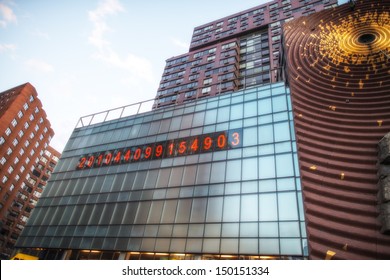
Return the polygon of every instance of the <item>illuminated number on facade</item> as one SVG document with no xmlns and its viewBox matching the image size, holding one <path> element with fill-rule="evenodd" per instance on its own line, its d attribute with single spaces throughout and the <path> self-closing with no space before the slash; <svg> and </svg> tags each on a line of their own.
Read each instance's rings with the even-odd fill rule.
<svg viewBox="0 0 390 280">
<path fill-rule="evenodd" d="M 131 151 L 132 150 L 128 149 L 124 156 L 124 160 L 125 162 L 129 162 L 130 160 L 131 155 Z"/>
<path fill-rule="evenodd" d="M 82 157 L 80 160 L 80 161 L 77 167 L 79 169 L 83 169 L 84 167 L 84 165 L 86 161 L 86 157 Z"/>
<path fill-rule="evenodd" d="M 175 155 L 174 154 L 174 145 L 175 147 L 174 142 L 171 142 L 168 146 L 168 151 L 167 149 L 168 155 L 169 156 Z"/>
<path fill-rule="evenodd" d="M 112 153 L 107 153 L 109 154 L 106 154 L 104 162 L 105 165 L 109 165 L 111 162 L 112 157 Z"/>
<path fill-rule="evenodd" d="M 203 143 L 203 150 L 206 151 L 210 150 L 212 147 L 213 140 L 212 139 L 210 136 L 208 136 L 204 138 Z"/>
<path fill-rule="evenodd" d="M 152 149 L 149 145 L 148 148 L 147 146 L 145 150 L 145 154 L 144 158 L 146 159 L 149 159 L 151 157 L 152 153 Z"/>
<path fill-rule="evenodd" d="M 198 138 L 194 138 L 190 148 L 192 153 L 196 153 L 198 151 L 199 147 L 199 142 Z"/>
<path fill-rule="evenodd" d="M 233 138 L 231 142 L 231 145 L 234 146 L 239 146 L 241 141 L 240 140 L 240 136 L 239 132 L 235 132 L 232 134 L 232 138 Z"/>
<path fill-rule="evenodd" d="M 243 142 L 242 129 L 238 128 L 227 131 L 222 131 L 185 138 L 176 139 L 155 143 L 146 144 L 141 147 L 128 147 L 115 152 L 103 151 L 98 154 L 82 156 L 80 159 L 76 169 L 80 169 L 98 167 L 106 165 L 127 163 L 144 160 L 160 159 L 166 157 L 186 156 L 190 154 L 203 153 L 238 148 L 242 147 Z"/>
<path fill-rule="evenodd" d="M 94 156 L 90 156 L 88 160 L 87 165 L 89 168 L 92 167 L 93 163 L 94 163 L 95 157 Z"/>
<path fill-rule="evenodd" d="M 121 153 L 122 152 L 118 151 L 114 158 L 114 163 L 119 164 L 121 160 Z"/>
<path fill-rule="evenodd" d="M 217 139 L 217 145 L 219 149 L 224 149 L 226 146 L 227 141 L 226 136 L 225 134 L 220 134 Z"/>
<path fill-rule="evenodd" d="M 138 161 L 140 159 L 142 151 L 141 148 L 137 148 L 135 152 L 134 151 L 134 155 L 133 159 L 136 161 Z"/>
<path fill-rule="evenodd" d="M 96 166 L 101 166 L 103 159 L 103 154 L 101 154 L 97 157 L 96 162 Z"/>
<path fill-rule="evenodd" d="M 184 154 L 187 150 L 187 142 L 185 141 L 181 141 L 179 145 L 179 146 L 178 150 L 179 154 Z"/>
<path fill-rule="evenodd" d="M 157 145 L 155 149 L 155 156 L 158 158 L 162 156 L 163 152 L 163 146 L 161 145 Z"/>
</svg>

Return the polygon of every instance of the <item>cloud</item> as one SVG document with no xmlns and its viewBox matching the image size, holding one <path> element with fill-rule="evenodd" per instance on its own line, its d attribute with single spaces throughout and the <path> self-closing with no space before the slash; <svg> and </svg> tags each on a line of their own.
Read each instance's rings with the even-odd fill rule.
<svg viewBox="0 0 390 280">
<path fill-rule="evenodd" d="M 16 49 L 16 45 L 14 44 L 0 44 L 0 53 L 10 51 L 15 51 Z"/>
<path fill-rule="evenodd" d="M 113 67 L 125 70 L 139 79 L 140 78 L 149 82 L 153 82 L 152 76 L 153 76 L 151 63 L 145 58 L 129 53 L 125 55 L 121 55 L 112 47 L 111 43 L 105 37 L 106 33 L 113 30 L 108 25 L 106 21 L 108 17 L 114 16 L 121 12 L 125 11 L 121 4 L 118 0 L 106 0 L 101 2 L 96 9 L 88 12 L 88 16 L 94 27 L 88 39 L 89 43 L 95 47 L 97 51 L 93 54 L 93 58 L 103 61 Z"/>
<path fill-rule="evenodd" d="M 50 40 L 50 37 L 48 33 L 43 32 L 39 30 L 36 30 L 30 34 L 39 38 L 45 39 L 46 40 Z"/>
<path fill-rule="evenodd" d="M 172 43 L 177 46 L 185 49 L 188 50 L 190 46 L 189 44 L 182 41 L 176 38 L 171 38 Z"/>
<path fill-rule="evenodd" d="M 3 3 L 0 3 L 0 26 L 4 28 L 10 23 L 17 23 L 17 18 L 12 9 L 8 6 Z"/>
<path fill-rule="evenodd" d="M 42 72 L 52 72 L 54 71 L 54 67 L 50 64 L 42 60 L 36 59 L 30 59 L 25 62 L 26 66 L 33 70 L 39 71 Z"/>
</svg>

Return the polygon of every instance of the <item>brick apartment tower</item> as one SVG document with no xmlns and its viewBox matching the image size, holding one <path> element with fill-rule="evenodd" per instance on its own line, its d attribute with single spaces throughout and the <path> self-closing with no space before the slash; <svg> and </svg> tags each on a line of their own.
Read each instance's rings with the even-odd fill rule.
<svg viewBox="0 0 390 280">
<path fill-rule="evenodd" d="M 287 22 L 299 17 L 309 15 L 319 11 L 337 6 L 337 0 L 276 0 L 197 27 L 194 30 L 189 52 L 167 60 L 155 101 L 154 108 L 158 108 L 175 104 L 179 104 L 203 97 L 214 96 L 218 94 L 229 93 L 245 88 L 277 81 L 277 74 L 279 66 L 280 46 L 283 23 Z"/>
<path fill-rule="evenodd" d="M 0 252 L 5 256 L 9 255 L 32 210 L 35 206 L 45 184 L 59 156 L 58 152 L 48 146 L 54 132 L 38 97 L 35 89 L 31 84 L 27 83 L 0 93 L 0 223 L 1 227 L 0 238 Z"/>
</svg>

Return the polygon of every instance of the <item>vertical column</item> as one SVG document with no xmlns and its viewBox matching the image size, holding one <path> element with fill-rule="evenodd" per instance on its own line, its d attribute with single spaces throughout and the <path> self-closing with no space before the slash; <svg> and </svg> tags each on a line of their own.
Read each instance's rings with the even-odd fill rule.
<svg viewBox="0 0 390 280">
<path fill-rule="evenodd" d="M 382 225 L 381 232 L 384 234 L 390 234 L 390 132 L 379 141 L 378 147 L 378 175 L 379 179 L 378 184 L 378 199 L 380 210 L 380 215 L 379 217 Z"/>
</svg>

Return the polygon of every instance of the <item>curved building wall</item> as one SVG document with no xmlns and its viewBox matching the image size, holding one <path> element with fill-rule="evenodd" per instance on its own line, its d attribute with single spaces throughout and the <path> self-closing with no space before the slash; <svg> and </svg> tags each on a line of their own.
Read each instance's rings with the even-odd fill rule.
<svg viewBox="0 0 390 280">
<path fill-rule="evenodd" d="M 380 228 L 377 192 L 377 145 L 380 140 L 390 129 L 390 32 L 390 1 L 356 1 L 356 3 L 347 4 L 289 22 L 284 27 L 284 39 L 285 57 L 291 90 L 303 191 L 309 246 L 309 256 L 313 259 L 390 259 L 390 236 L 381 233 Z"/>
</svg>

